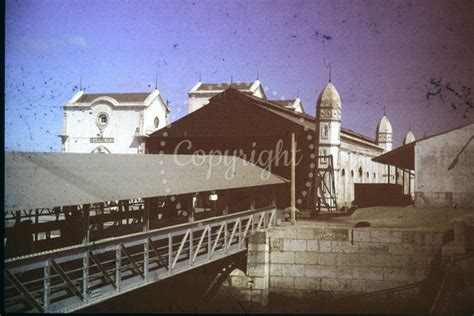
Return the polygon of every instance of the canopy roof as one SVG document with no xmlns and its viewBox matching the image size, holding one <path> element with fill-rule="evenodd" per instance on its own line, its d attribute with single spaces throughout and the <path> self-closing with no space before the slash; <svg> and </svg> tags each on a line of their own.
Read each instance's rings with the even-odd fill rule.
<svg viewBox="0 0 474 316">
<path fill-rule="evenodd" d="M 407 169 L 414 170 L 414 151 L 416 143 L 417 142 L 413 142 L 406 145 L 397 148 L 393 150 L 372 159 L 373 161 L 385 164 L 394 166 L 401 169 Z"/>
<path fill-rule="evenodd" d="M 112 154 L 42 153 L 22 152 L 7 152 L 5 156 L 5 192 L 4 209 L 8 211 L 94 203 L 117 200 L 175 195 L 209 191 L 280 184 L 288 181 L 248 162 L 233 156 L 152 155 Z"/>
</svg>

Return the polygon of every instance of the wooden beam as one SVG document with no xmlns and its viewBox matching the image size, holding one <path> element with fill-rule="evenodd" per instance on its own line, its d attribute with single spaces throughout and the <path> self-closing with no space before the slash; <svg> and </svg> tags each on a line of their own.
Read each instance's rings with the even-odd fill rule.
<svg viewBox="0 0 474 316">
<path fill-rule="evenodd" d="M 100 263 L 99 261 L 91 251 L 89 251 L 89 256 L 91 260 L 92 258 L 93 263 L 97 266 L 102 273 L 106 281 L 115 288 L 116 288 L 116 285 L 107 272 Z"/>
<path fill-rule="evenodd" d="M 84 204 L 83 207 L 83 244 L 87 244 L 90 240 L 90 205 L 88 204 Z"/>
<path fill-rule="evenodd" d="M 159 252 L 157 248 L 155 247 L 151 238 L 148 238 L 149 242 L 149 244 L 154 252 L 157 256 L 158 257 L 158 261 L 167 271 L 168 269 L 168 267 L 166 262 Z"/>
<path fill-rule="evenodd" d="M 295 172 L 296 167 L 295 163 L 296 159 L 296 144 L 295 133 L 292 133 L 291 136 L 291 223 L 292 225 L 296 225 L 296 202 L 295 204 L 296 186 L 295 181 L 296 175 L 296 170 Z"/>
<path fill-rule="evenodd" d="M 14 285 L 14 286 L 27 301 L 31 306 L 41 313 L 44 313 L 44 310 L 40 303 L 33 297 L 30 293 L 16 277 L 15 275 L 8 270 L 5 270 L 5 277 L 8 281 Z"/>
<path fill-rule="evenodd" d="M 134 271 L 138 274 L 144 279 L 145 279 L 144 275 L 140 268 L 137 265 L 133 259 L 129 254 L 126 249 L 123 243 L 120 244 L 120 245 L 123 252 L 125 254 L 129 261 L 132 265 Z"/>
<path fill-rule="evenodd" d="M 74 294 L 79 297 L 82 301 L 84 301 L 84 297 L 82 294 L 76 287 L 57 262 L 53 259 L 51 259 L 51 266 L 58 274 L 63 281 L 67 284 L 68 288 L 72 290 L 73 294 Z"/>
</svg>

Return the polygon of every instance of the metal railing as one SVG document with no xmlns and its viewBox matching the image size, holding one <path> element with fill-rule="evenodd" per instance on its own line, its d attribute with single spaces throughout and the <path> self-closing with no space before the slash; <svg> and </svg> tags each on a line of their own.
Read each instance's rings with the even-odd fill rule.
<svg viewBox="0 0 474 316">
<path fill-rule="evenodd" d="M 8 312 L 72 312 L 108 299 L 118 295 L 240 252 L 246 250 L 246 237 L 253 231 L 272 227 L 276 223 L 275 207 L 261 208 L 169 227 L 112 238 L 16 258 L 5 260 L 4 308 Z"/>
</svg>

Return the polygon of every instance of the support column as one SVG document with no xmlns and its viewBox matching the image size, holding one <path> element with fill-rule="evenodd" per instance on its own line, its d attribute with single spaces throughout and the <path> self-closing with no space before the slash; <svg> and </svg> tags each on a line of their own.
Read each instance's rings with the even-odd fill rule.
<svg viewBox="0 0 474 316">
<path fill-rule="evenodd" d="M 87 244 L 90 240 L 90 205 L 88 204 L 84 204 L 83 207 L 83 230 L 82 228 L 83 234 L 83 244 Z"/>
<path fill-rule="evenodd" d="M 149 217 L 150 211 L 150 206 L 151 202 L 149 198 L 145 198 L 144 201 L 143 220 L 143 231 L 145 232 L 149 231 L 150 225 L 149 221 L 150 215 Z"/>
<path fill-rule="evenodd" d="M 295 202 L 296 188 L 295 180 L 296 174 L 295 168 L 296 154 L 296 144 L 295 133 L 292 133 L 291 136 L 291 223 L 292 225 L 296 225 L 296 200 Z"/>
<path fill-rule="evenodd" d="M 247 301 L 255 302 L 264 306 L 268 304 L 269 288 L 269 281 L 270 257 L 269 250 L 270 252 L 268 232 L 264 231 L 257 231 L 249 236 L 248 245 L 247 270 L 248 282 L 247 289 L 242 289 L 241 292 Z"/>
</svg>

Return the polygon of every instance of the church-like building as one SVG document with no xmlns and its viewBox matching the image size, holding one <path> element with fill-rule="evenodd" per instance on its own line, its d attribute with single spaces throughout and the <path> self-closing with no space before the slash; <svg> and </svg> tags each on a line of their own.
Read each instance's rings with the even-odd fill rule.
<svg viewBox="0 0 474 316">
<path fill-rule="evenodd" d="M 64 106 L 64 132 L 60 135 L 62 152 L 87 153 L 109 153 L 132 154 L 145 154 L 145 140 L 148 135 L 169 124 L 168 117 L 169 110 L 158 89 L 151 92 L 137 93 L 85 93 L 79 90 Z"/>
<path fill-rule="evenodd" d="M 257 82 L 240 87 L 221 84 L 209 84 L 198 83 L 190 92 L 189 108 L 191 113 L 172 124 L 170 128 L 153 133 L 147 140 L 147 147 L 150 153 L 169 153 L 188 154 L 198 152 L 217 154 L 238 155 L 268 170 L 285 178 L 290 179 L 290 167 L 283 160 L 287 157 L 290 150 L 291 134 L 295 132 L 297 145 L 296 190 L 297 207 L 301 209 L 313 207 L 315 192 L 317 188 L 315 179 L 321 170 L 325 169 L 330 159 L 318 159 L 317 157 L 332 156 L 332 173 L 336 194 L 338 209 L 351 207 L 354 199 L 354 183 L 401 183 L 401 172 L 371 160 L 393 148 L 393 131 L 388 117 L 384 114 L 375 130 L 376 138 L 368 137 L 342 127 L 342 105 L 340 96 L 333 83 L 329 82 L 323 89 L 316 103 L 316 118 L 289 106 L 283 106 L 274 101 L 268 100 Z M 273 155 L 281 155 L 276 159 L 258 159 Z M 196 95 L 201 89 L 202 95 L 198 103 Z M 226 89 L 220 93 L 216 92 L 216 87 Z M 289 204 L 285 193 L 283 204 Z M 260 91 L 261 95 L 255 95 L 255 91 Z M 207 94 L 203 91 L 213 91 Z"/>
</svg>

